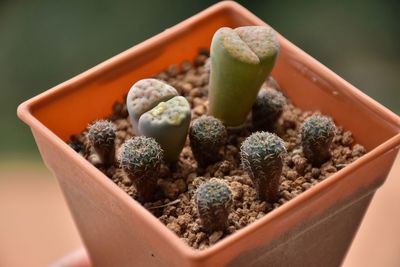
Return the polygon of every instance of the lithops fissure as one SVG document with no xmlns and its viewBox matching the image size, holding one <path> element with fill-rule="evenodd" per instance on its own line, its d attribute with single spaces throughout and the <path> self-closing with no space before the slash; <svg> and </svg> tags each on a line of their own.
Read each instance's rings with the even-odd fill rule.
<svg viewBox="0 0 400 267">
<path fill-rule="evenodd" d="M 141 135 L 138 128 L 138 122 L 142 114 L 152 109 L 161 102 L 169 100 L 173 97 L 179 95 L 175 88 L 159 80 L 155 79 L 144 79 L 140 80 L 133 85 L 130 90 L 127 97 L 127 107 L 129 115 L 131 119 L 133 130 L 136 135 Z"/>
<path fill-rule="evenodd" d="M 146 112 L 140 117 L 138 125 L 139 132 L 146 136 L 154 138 L 161 146 L 164 151 L 164 159 L 168 162 L 176 161 L 184 145 L 188 131 L 191 118 L 191 114 L 190 105 L 184 97 L 180 96 L 176 96 L 165 102 L 160 103 L 152 109 Z"/>
<path fill-rule="evenodd" d="M 219 119 L 229 126 L 239 126 L 244 122 L 254 102 L 258 92 L 262 84 L 270 73 L 273 67 L 279 51 L 279 43 L 273 29 L 267 26 L 247 26 L 234 29 L 224 27 L 219 29 L 214 35 L 211 46 L 211 63 L 209 103 L 209 111 L 211 115 Z"/>
<path fill-rule="evenodd" d="M 284 155 L 286 151 L 283 140 L 273 133 L 265 132 L 256 132 L 245 139 L 241 146 L 240 150 L 243 167 L 248 172 L 256 190 L 259 199 L 272 203 L 276 201 L 278 196 L 280 181 L 283 165 Z"/>
</svg>

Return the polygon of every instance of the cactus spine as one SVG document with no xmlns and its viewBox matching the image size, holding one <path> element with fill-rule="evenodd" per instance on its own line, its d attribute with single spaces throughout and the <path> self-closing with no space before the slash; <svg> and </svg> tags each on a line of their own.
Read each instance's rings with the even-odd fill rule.
<svg viewBox="0 0 400 267">
<path fill-rule="evenodd" d="M 195 202 L 197 207 L 198 215 L 200 219 L 203 226 L 207 232 L 212 233 L 216 231 L 224 231 L 228 224 L 228 216 L 230 212 L 233 202 L 232 193 L 228 185 L 222 181 L 214 178 L 200 185 L 195 194 Z"/>
<path fill-rule="evenodd" d="M 303 149 L 304 156 L 315 166 L 319 166 L 325 162 L 330 158 L 330 154 L 329 149 L 331 145 L 333 138 L 335 134 L 336 128 L 333 122 L 329 117 L 318 115 L 314 115 L 305 120 L 301 130 L 301 142 Z"/>
<path fill-rule="evenodd" d="M 99 120 L 91 124 L 88 128 L 87 136 L 90 143 L 94 150 L 98 155 L 103 165 L 107 166 L 113 164 L 115 160 L 115 137 L 116 139 L 115 127 L 113 123 L 109 121 L 103 120 Z"/>
<path fill-rule="evenodd" d="M 221 121 L 211 116 L 203 116 L 193 121 L 193 122 L 189 130 L 190 145 L 195 159 L 200 167 L 205 167 L 209 164 L 216 162 L 220 159 L 219 151 L 222 146 L 226 143 L 227 137 L 227 131 L 225 127 Z"/>
<path fill-rule="evenodd" d="M 248 173 L 253 182 L 255 188 L 259 199 L 272 203 L 276 201 L 278 196 L 280 181 L 280 177 L 282 172 L 285 149 L 283 140 L 274 134 L 266 132 L 256 132 L 245 139 L 241 146 L 241 156 L 243 167 Z"/>
<path fill-rule="evenodd" d="M 162 156 L 163 152 L 159 144 L 152 138 L 141 136 L 135 137 L 128 140 L 122 145 L 120 155 L 120 163 L 123 169 L 136 188 L 138 200 L 143 203 L 154 199 L 154 193 L 157 187 L 157 178 L 162 160 Z"/>
</svg>

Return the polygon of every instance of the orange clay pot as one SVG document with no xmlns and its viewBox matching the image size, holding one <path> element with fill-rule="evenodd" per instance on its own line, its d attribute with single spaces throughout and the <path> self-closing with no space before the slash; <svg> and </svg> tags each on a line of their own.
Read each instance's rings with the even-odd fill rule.
<svg viewBox="0 0 400 267">
<path fill-rule="evenodd" d="M 91 121 L 110 115 L 111 106 L 124 95 L 137 80 L 149 77 L 166 68 L 171 64 L 194 58 L 199 47 L 209 47 L 214 32 L 222 26 L 237 27 L 247 25 L 262 25 L 266 23 L 235 2 L 221 2 L 183 22 L 79 75 L 23 103 L 18 109 L 18 116 L 30 126 L 44 161 L 58 179 L 75 221 L 94 266 L 214 266 L 340 266 L 376 189 L 384 182 L 399 149 L 400 141 L 400 118 L 364 94 L 281 36 L 279 36 L 281 51 L 273 74 L 289 98 L 298 106 L 306 110 L 319 110 L 333 117 L 336 123 L 353 132 L 356 141 L 366 147 L 369 153 L 257 221 L 203 251 L 195 250 L 188 246 L 137 202 L 130 197 L 102 173 L 68 146 L 65 142 L 70 135 L 82 131 Z"/>
</svg>

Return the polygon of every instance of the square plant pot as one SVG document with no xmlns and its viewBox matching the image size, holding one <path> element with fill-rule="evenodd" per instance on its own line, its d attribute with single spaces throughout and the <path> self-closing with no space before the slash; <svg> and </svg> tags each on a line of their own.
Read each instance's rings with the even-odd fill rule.
<svg viewBox="0 0 400 267">
<path fill-rule="evenodd" d="M 107 116 L 114 102 L 121 99 L 137 80 L 152 76 L 173 64 L 194 58 L 199 47 L 209 47 L 214 32 L 223 25 L 233 28 L 246 25 L 262 25 L 266 23 L 235 2 L 221 2 L 144 42 L 65 82 L 21 104 L 18 110 L 19 117 L 30 126 L 44 161 L 57 178 L 94 266 L 303 266 L 340 266 L 367 208 L 376 190 L 385 180 L 398 151 L 400 143 L 400 118 L 355 88 L 280 35 L 281 52 L 272 74 L 294 104 L 305 110 L 318 110 L 333 117 L 336 123 L 353 132 L 356 142 L 366 147 L 369 152 L 336 173 L 262 218 L 204 250 L 198 251 L 188 246 L 148 211 L 66 144 L 70 135 L 81 131 L 93 120 Z"/>
</svg>

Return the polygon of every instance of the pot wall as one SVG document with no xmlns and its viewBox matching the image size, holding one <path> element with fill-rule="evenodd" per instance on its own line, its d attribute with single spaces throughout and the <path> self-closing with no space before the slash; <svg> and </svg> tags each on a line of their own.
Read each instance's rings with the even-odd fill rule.
<svg viewBox="0 0 400 267">
<path fill-rule="evenodd" d="M 280 36 L 281 52 L 273 74 L 292 101 L 303 109 L 319 110 L 332 116 L 337 123 L 352 131 L 356 140 L 370 150 L 368 154 L 261 219 L 204 251 L 195 251 L 187 246 L 139 204 L 133 200 L 104 175 L 65 144 L 70 135 L 81 131 L 91 121 L 108 115 L 113 102 L 121 99 L 133 83 L 142 78 L 151 76 L 173 63 L 178 63 L 194 57 L 199 47 L 209 47 L 213 33 L 221 26 L 237 27 L 264 23 L 243 8 L 231 2 L 223 2 L 168 30 L 155 37 L 28 101 L 20 106 L 18 114 L 31 128 L 44 161 L 58 179 L 80 233 L 95 266 L 251 266 L 338 266 L 342 261 L 361 220 L 375 191 L 384 181 L 396 156 L 400 142 L 400 123 L 397 117 L 356 89 L 286 40 Z"/>
</svg>

